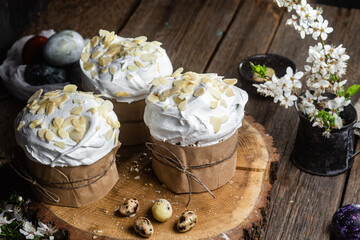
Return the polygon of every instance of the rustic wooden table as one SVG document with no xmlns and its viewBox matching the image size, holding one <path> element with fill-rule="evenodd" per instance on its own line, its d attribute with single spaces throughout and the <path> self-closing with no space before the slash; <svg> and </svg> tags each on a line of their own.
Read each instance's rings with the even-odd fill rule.
<svg viewBox="0 0 360 240">
<path fill-rule="evenodd" d="M 182 67 L 186 70 L 201 72 L 215 72 L 221 75 L 239 78 L 238 67 L 239 62 L 248 56 L 259 53 L 273 53 L 285 56 L 293 60 L 301 70 L 305 62 L 309 44 L 316 44 L 312 39 L 301 40 L 299 35 L 292 29 L 286 26 L 285 22 L 291 15 L 283 9 L 278 8 L 275 3 L 269 0 L 215 0 L 207 1 L 193 0 L 179 1 L 161 0 L 157 1 L 143 0 L 100 0 L 96 1 L 78 0 L 53 0 L 24 34 L 33 34 L 45 29 L 53 28 L 57 31 L 65 29 L 74 29 L 86 37 L 95 36 L 100 28 L 116 31 L 119 35 L 129 37 L 145 35 L 151 40 L 157 40 L 162 42 L 175 68 Z M 277 181 L 273 187 L 271 197 L 271 210 L 265 231 L 264 239 L 317 239 L 331 239 L 330 223 L 333 214 L 337 208 L 344 204 L 360 202 L 360 181 L 359 177 L 360 159 L 356 159 L 351 171 L 332 177 L 319 177 L 302 172 L 289 161 L 297 131 L 298 117 L 294 108 L 286 110 L 266 99 L 250 95 L 245 111 L 265 127 L 268 134 L 272 136 L 280 157 L 280 164 Z M 329 41 L 336 45 L 343 43 L 350 57 L 347 74 L 348 84 L 353 84 L 358 81 L 360 64 L 360 10 L 323 6 L 325 18 L 334 29 Z M 1 141 L 0 152 L 14 145 L 13 131 L 8 124 L 20 109 L 23 103 L 15 99 L 1 85 L 0 92 L 0 131 Z M 15 183 L 21 181 L 5 165 L 0 168 L 2 198 L 20 186 Z"/>
</svg>

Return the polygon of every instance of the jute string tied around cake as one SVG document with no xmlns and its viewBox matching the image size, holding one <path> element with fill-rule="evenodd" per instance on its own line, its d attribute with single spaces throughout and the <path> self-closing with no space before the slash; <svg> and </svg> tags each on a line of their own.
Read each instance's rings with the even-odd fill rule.
<svg viewBox="0 0 360 240">
<path fill-rule="evenodd" d="M 12 169 L 22 178 L 32 184 L 38 189 L 40 193 L 50 201 L 56 203 L 60 203 L 60 197 L 53 193 L 49 190 L 44 187 L 48 187 L 67 190 L 76 189 L 88 186 L 98 181 L 107 174 L 110 168 L 115 162 L 115 156 L 114 158 L 104 172 L 98 174 L 94 176 L 86 178 L 73 181 L 59 182 L 46 182 L 42 180 L 38 179 L 30 174 L 17 159 L 15 156 L 12 156 L 9 164 Z M 87 183 L 80 185 L 68 187 L 62 186 L 56 186 L 63 184 L 73 184 L 78 183 L 84 181 L 91 181 Z M 65 175 L 59 170 L 58 170 L 60 174 Z"/>
<path fill-rule="evenodd" d="M 207 186 L 195 175 L 188 170 L 195 169 L 200 169 L 205 168 L 212 167 L 221 163 L 231 158 L 235 153 L 237 149 L 237 143 L 234 149 L 229 156 L 226 157 L 215 162 L 210 163 L 201 165 L 184 165 L 177 155 L 165 146 L 152 142 L 146 142 L 145 144 L 147 148 L 152 152 L 153 159 L 167 166 L 178 170 L 186 175 L 189 188 L 189 197 L 187 202 L 186 207 L 190 204 L 192 192 L 190 179 L 191 179 L 198 183 L 214 198 L 216 198 L 215 196 Z M 157 147 L 164 149 L 171 156 L 167 156 L 159 152 L 156 148 Z M 157 158 L 158 155 L 161 159 Z"/>
</svg>

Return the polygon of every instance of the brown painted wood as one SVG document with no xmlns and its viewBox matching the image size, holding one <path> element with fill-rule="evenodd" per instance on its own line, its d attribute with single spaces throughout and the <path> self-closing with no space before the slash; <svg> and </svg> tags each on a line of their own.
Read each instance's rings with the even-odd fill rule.
<svg viewBox="0 0 360 240">
<path fill-rule="evenodd" d="M 128 0 L 124 1 L 120 0 L 106 0 L 98 1 L 76 0 L 53 0 L 48 5 L 46 9 L 40 14 L 38 19 L 32 23 L 30 27 L 25 31 L 24 35 L 38 33 L 43 30 L 52 28 L 56 31 L 59 31 L 69 29 L 79 32 L 83 37 L 88 38 L 97 34 L 99 29 L 107 29 L 113 31 L 118 31 L 126 22 L 129 17 L 136 8 L 140 0 Z"/>
<path fill-rule="evenodd" d="M 132 228 L 132 224 L 137 217 L 145 216 L 151 220 L 154 227 L 153 239 L 187 239 L 214 238 L 219 239 L 226 236 L 232 239 L 240 238 L 251 239 L 260 237 L 263 233 L 261 225 L 255 227 L 254 222 L 261 221 L 264 225 L 266 221 L 266 214 L 269 202 L 271 188 L 276 172 L 277 152 L 272 146 L 272 138 L 266 135 L 263 127 L 247 115 L 239 132 L 239 142 L 235 177 L 228 184 L 212 192 L 217 196 L 214 200 L 207 192 L 192 195 L 190 206 L 186 208 L 188 194 L 175 194 L 162 185 L 151 170 L 151 159 L 150 154 L 145 147 L 130 147 L 120 149 L 117 161 L 120 179 L 112 191 L 102 199 L 92 204 L 79 208 L 71 208 L 48 205 L 40 205 L 41 212 L 37 216 L 45 221 L 52 220 L 58 225 L 70 230 L 70 239 L 78 239 L 73 236 L 81 236 L 91 238 L 96 235 L 100 239 L 132 239 L 137 237 Z M 164 223 L 160 223 L 153 219 L 150 210 L 154 200 L 165 197 L 173 206 L 173 217 Z M 187 209 L 194 210 L 198 216 L 198 223 L 190 232 L 183 234 L 178 233 L 174 228 L 180 214 Z M 134 197 L 140 201 L 139 210 L 135 217 L 121 217 L 117 210 L 124 200 Z M 138 166 L 139 172 L 131 170 L 133 166 Z"/>
<path fill-rule="evenodd" d="M 343 205 L 352 204 L 356 203 L 356 204 L 360 203 L 360 192 L 359 188 L 360 178 L 359 174 L 360 164 L 360 155 L 356 156 L 358 157 L 355 157 L 353 166 L 349 174 L 349 178 L 346 186 L 344 198 L 343 202 L 341 203 L 342 207 Z M 360 142 L 358 142 L 356 150 L 360 150 Z"/>
<path fill-rule="evenodd" d="M 145 35 L 151 40 L 157 40 L 163 43 L 163 46 L 167 52 L 174 66 L 174 70 L 180 67 L 184 67 L 185 71 L 193 71 L 202 72 L 215 49 L 222 37 L 219 33 L 226 30 L 239 5 L 240 0 L 213 0 L 211 1 L 197 0 L 184 1 L 159 0 L 155 1 L 142 1 L 141 3 L 124 28 L 120 31 L 119 35 L 127 37 L 132 37 L 140 35 Z"/>
</svg>

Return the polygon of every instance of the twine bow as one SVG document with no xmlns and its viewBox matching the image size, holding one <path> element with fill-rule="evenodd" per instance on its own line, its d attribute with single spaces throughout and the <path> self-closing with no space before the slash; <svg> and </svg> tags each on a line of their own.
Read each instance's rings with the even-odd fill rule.
<svg viewBox="0 0 360 240">
<path fill-rule="evenodd" d="M 187 170 L 193 169 L 197 169 L 211 167 L 221 163 L 228 159 L 230 159 L 235 152 L 236 152 L 237 144 L 236 145 L 233 152 L 227 157 L 216 162 L 215 162 L 208 164 L 193 166 L 185 166 L 176 154 L 174 153 L 168 148 L 162 145 L 156 143 L 150 142 L 146 142 L 145 144 L 148 149 L 152 152 L 153 158 L 154 159 L 159 162 L 173 168 L 178 170 L 185 174 L 187 178 L 189 189 L 189 198 L 186 207 L 190 204 L 192 192 L 190 179 L 191 179 L 198 183 L 214 198 L 216 198 L 215 196 L 207 186 L 195 175 L 189 171 Z M 170 156 L 166 156 L 158 151 L 156 147 L 162 148 L 163 149 L 170 154 Z M 155 153 L 163 159 L 166 161 L 163 161 L 157 158 L 154 154 Z"/>
</svg>

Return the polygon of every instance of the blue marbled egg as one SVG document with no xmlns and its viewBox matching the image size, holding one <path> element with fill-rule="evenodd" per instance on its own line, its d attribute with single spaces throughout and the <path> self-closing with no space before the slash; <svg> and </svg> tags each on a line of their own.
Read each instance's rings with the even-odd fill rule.
<svg viewBox="0 0 360 240">
<path fill-rule="evenodd" d="M 333 231 L 338 239 L 341 240 L 356 240 L 360 239 L 360 204 L 351 204 L 340 207 L 335 213 L 332 220 L 332 227 Z"/>
<path fill-rule="evenodd" d="M 84 40 L 80 34 L 74 31 L 70 30 L 65 30 L 57 33 L 51 36 L 46 43 L 43 50 L 43 54 L 45 61 L 51 65 L 56 66 L 62 66 L 66 65 L 71 64 L 79 60 L 82 50 L 84 46 Z"/>
</svg>

